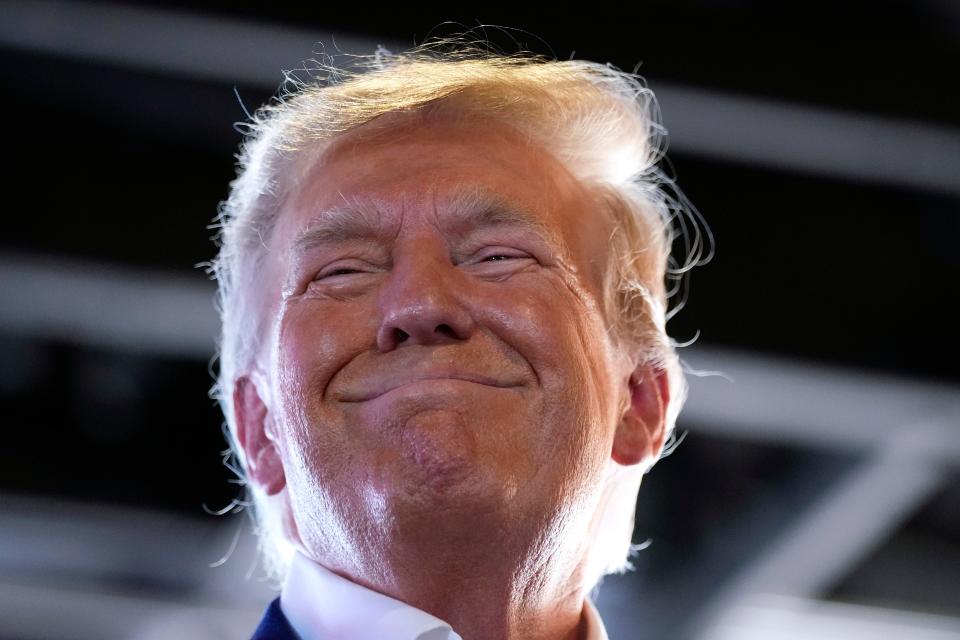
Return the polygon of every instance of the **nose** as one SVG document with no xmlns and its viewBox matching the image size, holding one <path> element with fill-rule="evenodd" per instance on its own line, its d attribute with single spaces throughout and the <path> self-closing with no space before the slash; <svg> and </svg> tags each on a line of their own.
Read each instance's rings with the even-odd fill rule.
<svg viewBox="0 0 960 640">
<path fill-rule="evenodd" d="M 475 323 L 470 313 L 462 304 L 457 294 L 458 273 L 447 257 L 439 254 L 431 256 L 422 244 L 412 255 L 395 260 L 389 279 L 380 293 L 380 304 L 383 318 L 377 334 L 377 344 L 379 351 L 386 352 L 397 348 L 403 344 L 431 345 L 466 341 L 474 331 Z"/>
</svg>

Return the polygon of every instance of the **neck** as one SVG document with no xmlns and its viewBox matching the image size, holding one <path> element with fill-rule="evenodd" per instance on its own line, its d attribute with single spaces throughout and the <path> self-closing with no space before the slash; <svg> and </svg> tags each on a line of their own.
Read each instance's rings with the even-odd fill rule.
<svg viewBox="0 0 960 640">
<path fill-rule="evenodd" d="M 558 544 L 543 552 L 548 545 L 538 545 L 539 550 L 511 548 L 492 535 L 487 545 L 472 537 L 458 545 L 452 531 L 434 531 L 404 538 L 408 543 L 393 541 L 386 553 L 372 549 L 348 555 L 351 560 L 363 559 L 362 563 L 335 563 L 322 558 L 321 563 L 354 582 L 395 598 L 444 620 L 465 640 L 580 640 L 585 637 L 583 606 L 585 599 L 583 549 L 570 550 Z"/>
<path fill-rule="evenodd" d="M 422 566 L 411 574 L 396 575 L 398 590 L 396 597 L 449 623 L 464 640 L 480 639 L 501 640 L 523 639 L 528 640 L 550 639 L 579 640 L 583 637 L 581 626 L 584 594 L 578 590 L 558 590 L 538 577 L 522 581 L 516 571 L 503 570 L 491 571 L 488 562 L 462 567 L 463 571 L 450 571 L 448 567 L 434 567 L 427 575 L 421 574 Z"/>
</svg>

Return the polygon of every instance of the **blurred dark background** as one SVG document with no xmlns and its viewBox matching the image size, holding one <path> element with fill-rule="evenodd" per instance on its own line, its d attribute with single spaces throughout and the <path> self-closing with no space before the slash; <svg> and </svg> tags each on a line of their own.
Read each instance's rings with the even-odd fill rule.
<svg viewBox="0 0 960 640">
<path fill-rule="evenodd" d="M 7 438 L 0 450 L 0 638 L 234 638 L 247 636 L 272 593 L 260 578 L 246 515 L 211 515 L 242 495 L 223 462 L 222 416 L 208 393 L 218 322 L 213 305 L 214 287 L 198 265 L 215 255 L 209 226 L 232 178 L 239 134 L 232 125 L 271 96 L 287 71 L 322 51 L 367 54 L 380 43 L 394 50 L 482 24 L 510 27 L 485 31 L 501 47 L 607 62 L 643 75 L 660 100 L 670 141 L 671 172 L 713 229 L 717 254 L 691 275 L 688 303 L 668 325 L 691 371 L 684 442 L 646 477 L 638 502 L 635 541 L 653 540 L 630 574 L 608 578 L 596 598 L 612 639 L 960 638 L 960 356 L 955 309 L 960 278 L 960 4 L 946 0 L 830 4 L 667 0 L 500 14 L 478 6 L 433 13 L 283 2 L 0 2 L 0 76 L 5 149 L 0 279 L 0 409 Z"/>
</svg>

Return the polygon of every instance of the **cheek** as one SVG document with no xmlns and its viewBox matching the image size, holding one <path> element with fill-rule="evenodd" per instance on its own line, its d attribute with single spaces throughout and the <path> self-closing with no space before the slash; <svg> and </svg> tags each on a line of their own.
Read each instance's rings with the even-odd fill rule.
<svg viewBox="0 0 960 640">
<path fill-rule="evenodd" d="M 589 442 L 584 443 L 584 448 L 592 448 L 605 457 L 612 442 L 614 428 L 618 417 L 616 413 L 616 394 L 617 388 L 616 371 L 605 323 L 597 301 L 575 283 L 564 281 L 557 283 L 557 296 L 566 298 L 566 303 L 556 316 L 556 322 L 563 324 L 562 331 L 566 347 L 563 354 L 564 360 L 557 365 L 570 373 L 569 384 L 575 386 L 569 392 L 575 403 L 574 411 L 582 422 L 578 425 Z"/>
<path fill-rule="evenodd" d="M 554 434 L 564 436 L 562 442 L 570 443 L 571 429 L 576 434 L 597 432 L 598 426 L 588 422 L 601 416 L 600 423 L 608 420 L 608 399 L 611 383 L 608 367 L 608 352 L 605 346 L 605 331 L 595 306 L 559 275 L 551 274 L 547 277 L 531 278 L 529 282 L 508 291 L 501 289 L 479 299 L 478 313 L 487 314 L 487 325 L 518 352 L 533 369 L 543 392 L 545 406 L 544 429 L 554 429 Z"/>
<path fill-rule="evenodd" d="M 329 514 L 340 513 L 339 521 L 349 521 L 352 502 L 348 497 L 359 480 L 354 470 L 357 443 L 350 440 L 343 422 L 329 412 L 323 401 L 323 394 L 330 380 L 364 345 L 361 330 L 363 318 L 346 308 L 331 310 L 329 305 L 314 299 L 290 300 L 282 306 L 275 325 L 274 378 L 275 400 L 278 417 L 278 439 L 295 515 L 301 531 L 330 531 Z M 313 540 L 316 549 L 330 542 Z"/>
<path fill-rule="evenodd" d="M 360 352 L 374 346 L 375 329 L 366 327 L 370 319 L 370 314 L 354 305 L 332 305 L 328 302 L 307 298 L 298 298 L 288 302 L 282 307 L 277 326 L 278 357 L 275 370 L 288 374 L 289 378 L 285 383 L 301 387 L 305 384 L 321 385 L 321 389 L 312 388 L 310 397 L 316 397 L 331 376 Z"/>
<path fill-rule="evenodd" d="M 336 447 L 336 440 L 339 436 L 333 428 L 317 429 L 316 424 L 321 420 L 328 426 L 333 426 L 323 415 L 323 404 L 330 379 L 359 352 L 368 347 L 361 315 L 348 309 L 331 310 L 323 302 L 310 299 L 295 299 L 283 304 L 276 326 L 275 376 L 274 388 L 280 424 L 292 445 L 288 454 L 292 456 L 319 447 Z"/>
</svg>

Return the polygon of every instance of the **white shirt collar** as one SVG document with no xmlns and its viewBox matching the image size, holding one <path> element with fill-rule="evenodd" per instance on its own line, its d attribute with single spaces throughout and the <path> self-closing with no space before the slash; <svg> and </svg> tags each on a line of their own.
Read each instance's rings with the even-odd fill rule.
<svg viewBox="0 0 960 640">
<path fill-rule="evenodd" d="M 344 578 L 297 552 L 294 557 L 281 594 L 281 608 L 295 631 L 304 640 L 463 640 L 445 621 L 428 613 Z M 584 602 L 584 612 L 587 628 L 586 640 L 609 640 L 604 626 L 592 602 L 587 597 Z"/>
</svg>

